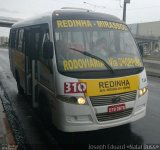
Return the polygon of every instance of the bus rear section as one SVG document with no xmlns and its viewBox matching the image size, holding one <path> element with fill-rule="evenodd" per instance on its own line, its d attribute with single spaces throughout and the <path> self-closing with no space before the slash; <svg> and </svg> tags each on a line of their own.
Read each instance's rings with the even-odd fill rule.
<svg viewBox="0 0 160 150">
<path fill-rule="evenodd" d="M 14 26 L 12 31 L 14 31 L 12 35 L 17 32 L 23 34 L 18 38 L 22 38 L 22 46 L 18 50 L 11 48 L 11 55 L 10 53 L 12 70 L 13 73 L 17 72 L 19 76 L 24 76 L 18 78 L 17 82 L 25 94 L 32 96 L 33 107 L 37 107 L 45 121 L 53 124 L 59 129 L 66 132 L 74 132 L 96 130 L 117 126 L 129 123 L 139 119 L 145 116 L 148 96 L 147 81 L 146 72 L 141 57 L 134 40 L 126 24 L 125 24 L 116 17 L 100 13 L 86 11 L 70 10 L 60 10 L 54 12 L 47 17 L 42 17 L 28 21 L 26 27 L 24 22 Z"/>
</svg>

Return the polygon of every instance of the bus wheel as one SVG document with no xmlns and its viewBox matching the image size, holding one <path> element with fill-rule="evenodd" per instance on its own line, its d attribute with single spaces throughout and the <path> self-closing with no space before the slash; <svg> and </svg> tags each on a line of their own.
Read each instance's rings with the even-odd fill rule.
<svg viewBox="0 0 160 150">
<path fill-rule="evenodd" d="M 23 95 L 24 95 L 24 89 L 21 87 L 19 79 L 18 74 L 16 74 L 16 80 L 17 84 L 18 94 Z"/>
<path fill-rule="evenodd" d="M 18 92 L 20 95 L 24 95 L 24 91 L 20 84 L 18 83 L 20 82 L 17 82 L 17 86 Z"/>
<path fill-rule="evenodd" d="M 50 126 L 52 123 L 52 117 L 50 116 L 52 116 L 50 107 L 49 102 L 45 95 L 41 94 L 40 93 L 38 97 L 39 109 L 39 113 L 42 119 L 45 123 L 45 125 Z"/>
</svg>

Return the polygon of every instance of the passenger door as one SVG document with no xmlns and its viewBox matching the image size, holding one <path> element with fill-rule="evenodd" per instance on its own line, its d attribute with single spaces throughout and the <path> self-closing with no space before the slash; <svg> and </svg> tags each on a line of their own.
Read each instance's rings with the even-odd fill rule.
<svg viewBox="0 0 160 150">
<path fill-rule="evenodd" d="M 36 98 L 38 91 L 37 93 L 38 88 L 37 84 L 40 84 L 48 88 L 48 89 L 53 90 L 53 73 L 52 66 L 53 68 L 52 61 L 53 60 L 47 60 L 43 58 L 43 43 L 47 40 L 49 39 L 49 29 L 47 24 L 42 24 L 44 25 L 40 25 L 36 26 L 26 29 L 25 39 L 26 55 L 26 87 L 27 91 L 26 91 L 28 95 L 32 95 L 33 103 L 34 101 L 36 106 L 36 101 L 35 96 Z"/>
<path fill-rule="evenodd" d="M 37 61 L 38 57 L 37 55 L 39 48 L 38 46 L 40 45 L 38 43 L 40 39 L 40 27 L 38 26 L 35 27 L 31 27 L 26 29 L 25 32 L 25 46 L 26 62 L 25 70 L 26 78 L 26 91 L 27 95 L 32 95 L 33 89 L 32 90 L 33 82 L 33 78 L 37 79 Z M 34 70 L 34 74 L 33 76 L 33 72 Z"/>
</svg>

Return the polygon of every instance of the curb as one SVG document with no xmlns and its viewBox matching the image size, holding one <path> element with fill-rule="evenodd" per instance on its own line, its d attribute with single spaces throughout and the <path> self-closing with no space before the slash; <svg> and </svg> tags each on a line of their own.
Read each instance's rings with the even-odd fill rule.
<svg viewBox="0 0 160 150">
<path fill-rule="evenodd" d="M 2 146 L 2 148 L 7 148 L 11 147 L 10 148 L 12 147 L 13 150 L 16 150 L 18 146 L 17 147 L 15 139 L 13 133 L 13 132 L 8 121 L 6 113 L 5 113 L 1 99 L 0 100 L 0 126 L 1 130 L 0 137 L 0 146 Z"/>
</svg>

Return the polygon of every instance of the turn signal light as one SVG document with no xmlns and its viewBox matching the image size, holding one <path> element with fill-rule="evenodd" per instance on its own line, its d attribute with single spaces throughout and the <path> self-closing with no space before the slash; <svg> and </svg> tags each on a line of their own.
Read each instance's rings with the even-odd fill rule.
<svg viewBox="0 0 160 150">
<path fill-rule="evenodd" d="M 143 96 L 147 91 L 149 89 L 146 87 L 139 90 L 139 97 Z"/>
</svg>

